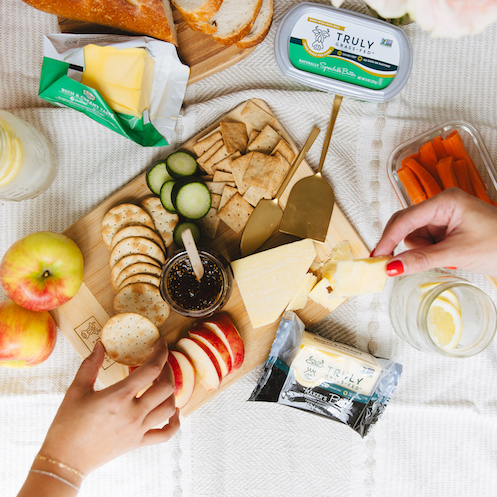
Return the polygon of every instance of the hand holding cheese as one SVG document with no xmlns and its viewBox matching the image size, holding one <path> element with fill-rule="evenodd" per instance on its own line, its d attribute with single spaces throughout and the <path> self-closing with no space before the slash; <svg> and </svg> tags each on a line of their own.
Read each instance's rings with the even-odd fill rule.
<svg viewBox="0 0 497 497">
<path fill-rule="evenodd" d="M 456 267 L 482 274 L 497 276 L 497 209 L 457 189 L 451 188 L 419 204 L 394 214 L 388 223 L 374 252 L 375 257 L 391 253 L 403 239 L 409 250 L 395 256 L 387 265 L 387 271 L 390 276 L 407 275 L 438 267 Z"/>
</svg>

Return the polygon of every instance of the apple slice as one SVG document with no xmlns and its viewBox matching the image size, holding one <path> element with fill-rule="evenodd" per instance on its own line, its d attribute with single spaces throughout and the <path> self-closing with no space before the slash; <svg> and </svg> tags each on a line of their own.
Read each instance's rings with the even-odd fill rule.
<svg viewBox="0 0 497 497">
<path fill-rule="evenodd" d="M 223 379 L 228 374 L 229 374 L 232 368 L 232 361 L 230 353 L 228 349 L 220 337 L 206 327 L 201 323 L 197 323 L 190 329 L 189 333 L 190 337 L 195 339 L 207 346 L 214 355 L 218 361 L 221 369 Z"/>
<path fill-rule="evenodd" d="M 244 344 L 236 328 L 229 317 L 225 313 L 220 313 L 203 320 L 201 323 L 216 334 L 223 342 L 230 353 L 232 361 L 232 371 L 240 368 L 244 359 Z"/>
<path fill-rule="evenodd" d="M 193 365 L 202 385 L 208 390 L 214 390 L 219 388 L 222 379 L 221 368 L 216 358 L 207 346 L 200 342 L 192 338 L 185 337 L 180 339 L 176 344 L 176 348 L 190 359 Z"/>
<path fill-rule="evenodd" d="M 176 407 L 180 409 L 184 407 L 190 399 L 193 393 L 195 385 L 195 370 L 192 363 L 188 357 L 181 352 L 174 350 L 169 351 L 168 361 L 174 374 L 175 388 L 175 397 Z"/>
</svg>

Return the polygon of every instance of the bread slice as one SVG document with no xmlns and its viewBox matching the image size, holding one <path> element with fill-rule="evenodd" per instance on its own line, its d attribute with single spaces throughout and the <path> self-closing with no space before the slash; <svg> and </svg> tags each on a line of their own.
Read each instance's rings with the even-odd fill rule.
<svg viewBox="0 0 497 497">
<path fill-rule="evenodd" d="M 181 14 L 182 16 L 189 25 L 196 27 L 194 24 L 209 20 L 219 9 L 224 0 L 171 0 L 172 3 Z"/>
<path fill-rule="evenodd" d="M 28 4 L 39 10 L 70 19 L 95 23 L 139 34 L 144 34 L 178 45 L 175 25 L 169 1 L 157 0 L 108 0 L 104 1 L 100 0 L 23 0 Z"/>
<path fill-rule="evenodd" d="M 263 0 L 261 8 L 257 17 L 248 35 L 244 38 L 236 43 L 239 48 L 244 49 L 253 47 L 262 42 L 265 38 L 271 26 L 273 15 L 273 0 Z"/>
</svg>

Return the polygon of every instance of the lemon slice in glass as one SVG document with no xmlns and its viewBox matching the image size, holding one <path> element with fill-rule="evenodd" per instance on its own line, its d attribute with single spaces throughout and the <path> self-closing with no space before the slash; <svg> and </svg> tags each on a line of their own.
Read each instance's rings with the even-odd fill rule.
<svg viewBox="0 0 497 497">
<path fill-rule="evenodd" d="M 434 301 L 431 306 L 428 313 L 428 330 L 434 342 L 444 349 L 454 349 L 460 341 L 462 335 L 463 327 L 460 309 L 456 308 L 452 303 L 445 298 L 438 297 Z"/>
</svg>

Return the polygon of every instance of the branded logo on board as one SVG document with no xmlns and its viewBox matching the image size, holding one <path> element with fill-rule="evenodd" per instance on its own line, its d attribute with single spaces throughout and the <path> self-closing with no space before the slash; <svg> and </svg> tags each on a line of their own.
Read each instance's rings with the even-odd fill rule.
<svg viewBox="0 0 497 497">
<path fill-rule="evenodd" d="M 95 344 L 100 340 L 100 336 L 102 327 L 98 322 L 94 316 L 92 316 L 89 318 L 74 329 L 74 330 L 78 336 L 83 342 L 89 351 L 93 351 Z M 101 369 L 107 369 L 115 363 L 106 355 Z"/>
</svg>

